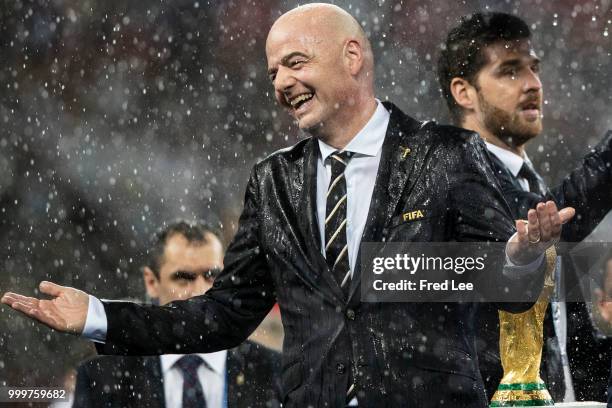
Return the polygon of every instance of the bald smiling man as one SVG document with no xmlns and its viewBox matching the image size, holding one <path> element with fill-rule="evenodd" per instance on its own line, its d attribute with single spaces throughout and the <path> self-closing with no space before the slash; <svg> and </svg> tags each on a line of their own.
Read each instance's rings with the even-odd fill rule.
<svg viewBox="0 0 612 408">
<path fill-rule="evenodd" d="M 45 301 L 8 292 L 1 301 L 55 329 L 80 334 L 97 342 L 99 353 L 137 355 L 209 352 L 234 347 L 246 339 L 278 301 L 284 327 L 282 383 L 284 407 L 343 407 L 348 404 L 369 407 L 402 406 L 419 407 L 487 407 L 487 403 L 475 356 L 473 327 L 477 303 L 361 303 L 359 251 L 361 242 L 513 241 L 504 254 L 514 266 L 514 281 L 539 294 L 543 280 L 543 252 L 558 240 L 562 222 L 572 217 L 573 209 L 558 210 L 551 201 L 529 212 L 529 221 L 517 223 L 517 234 L 489 163 L 484 146 L 477 135 L 460 129 L 415 121 L 390 103 L 382 103 L 375 98 L 372 49 L 360 25 L 344 10 L 328 4 L 312 4 L 292 9 L 273 24 L 266 43 L 268 71 L 278 101 L 310 136 L 289 149 L 278 151 L 254 166 L 246 190 L 244 208 L 236 235 L 224 258 L 225 269 L 205 295 L 159 307 L 122 302 L 103 302 L 81 291 L 47 282 L 41 283 L 40 290 L 53 298 Z M 490 270 L 500 284 L 511 286 L 502 270 Z M 412 220 L 401 216 L 417 209 L 427 216 Z M 532 304 L 501 305 L 517 313 Z"/>
</svg>

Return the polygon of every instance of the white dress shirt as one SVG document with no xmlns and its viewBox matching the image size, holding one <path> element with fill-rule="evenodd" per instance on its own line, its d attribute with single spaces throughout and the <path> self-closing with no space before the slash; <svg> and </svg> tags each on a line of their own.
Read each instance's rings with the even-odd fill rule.
<svg viewBox="0 0 612 408">
<path fill-rule="evenodd" d="M 226 370 L 227 350 L 223 350 L 218 352 L 202 354 L 198 354 L 204 361 L 197 370 L 197 374 L 201 384 L 206 402 L 207 408 L 226 408 L 227 401 L 224 401 L 226 384 Z M 182 402 L 183 376 L 182 371 L 174 364 L 184 355 L 178 354 L 160 355 L 161 368 L 163 380 L 164 392 L 166 408 L 181 408 Z"/>
<path fill-rule="evenodd" d="M 344 173 L 347 191 L 347 218 L 346 231 L 351 278 L 356 264 L 362 236 L 366 222 L 381 156 L 383 144 L 390 117 L 389 113 L 378 100 L 377 107 L 373 115 L 364 127 L 349 143 L 343 150 L 354 153 L 347 165 Z M 331 175 L 331 163 L 329 157 L 336 149 L 318 140 L 320 153 L 317 164 L 317 192 L 316 196 L 317 212 L 322 252 L 325 257 L 325 243 L 326 193 L 329 186 Z"/>
<path fill-rule="evenodd" d="M 519 183 L 524 191 L 529 191 L 529 184 L 526 179 L 518 176 L 518 174 L 524 163 L 526 161 L 531 164 L 526 154 L 522 157 L 511 151 L 502 148 L 488 142 L 485 142 L 487 149 L 499 159 L 508 169 L 513 176 Z"/>
</svg>

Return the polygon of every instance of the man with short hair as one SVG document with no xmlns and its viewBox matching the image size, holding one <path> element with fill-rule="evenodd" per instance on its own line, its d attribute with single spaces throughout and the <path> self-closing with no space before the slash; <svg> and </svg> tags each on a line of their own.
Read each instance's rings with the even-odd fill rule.
<svg viewBox="0 0 612 408">
<path fill-rule="evenodd" d="M 268 72 L 277 100 L 310 135 L 292 147 L 278 151 L 254 166 L 247 188 L 239 229 L 224 258 L 224 271 L 205 295 L 159 308 L 146 308 L 126 302 L 102 302 L 76 289 L 43 282 L 41 291 L 55 297 L 48 302 L 8 292 L 1 301 L 53 328 L 97 338 L 99 352 L 115 354 L 144 354 L 167 351 L 178 345 L 186 351 L 213 351 L 241 343 L 278 301 L 285 330 L 283 349 L 283 405 L 290 407 L 343 407 L 353 402 L 363 406 L 488 407 L 477 367 L 473 343 L 476 303 L 404 303 L 360 302 L 361 265 L 358 261 L 361 242 L 384 242 L 511 241 L 505 253 L 491 254 L 501 265 L 486 272 L 494 275 L 501 291 L 540 293 L 543 282 L 543 253 L 558 240 L 562 223 L 573 216 L 573 208 L 558 210 L 554 202 L 542 203 L 529 213 L 528 226 L 518 222 L 516 235 L 504 198 L 497 188 L 484 146 L 476 134 L 460 129 L 415 121 L 390 103 L 380 103 L 374 93 L 374 62 L 371 46 L 361 26 L 350 14 L 335 5 L 315 3 L 295 8 L 279 17 L 270 30 L 266 43 Z M 502 304 L 508 311 L 523 311 L 531 302 Z M 414 220 L 401 216 L 417 209 L 424 215 Z M 507 255 L 507 267 L 501 270 Z"/>
<path fill-rule="evenodd" d="M 92 359 L 80 365 L 78 369 L 74 402 L 74 407 L 91 408 L 95 407 L 136 406 L 175 408 L 195 406 L 208 408 L 265 406 L 270 407 L 279 406 L 280 388 L 280 354 L 261 345 L 247 341 L 236 348 L 203 354 L 168 354 L 144 357 L 105 356 Z M 148 296 L 160 305 L 201 295 L 210 289 L 223 264 L 223 248 L 217 230 L 203 222 L 191 223 L 179 221 L 167 226 L 155 234 L 148 256 L 147 266 L 143 267 L 143 278 Z"/>
<path fill-rule="evenodd" d="M 460 23 L 449 32 L 438 62 L 439 82 L 455 125 L 480 133 L 490 153 L 496 175 L 514 218 L 526 218 L 528 209 L 541 202 L 551 198 L 560 206 L 576 207 L 577 215 L 562 231 L 562 239 L 569 242 L 578 242 L 585 238 L 602 219 L 612 207 L 612 131 L 583 159 L 581 166 L 564 179 L 560 185 L 550 191 L 532 165 L 525 152 L 526 144 L 542 132 L 542 106 L 543 94 L 539 74 L 540 61 L 530 43 L 531 33 L 527 24 L 517 16 L 501 13 L 492 12 L 474 14 L 463 18 Z M 565 303 L 559 302 L 550 306 L 545 323 L 545 343 L 542 365 L 542 376 L 555 400 L 573 399 L 572 385 L 566 352 L 568 339 L 565 330 Z M 496 307 L 482 307 L 479 342 L 479 364 L 489 397 L 494 393 L 503 374 L 499 356 L 499 321 Z M 580 398 L 601 399 L 603 394 L 587 395 L 589 376 L 575 388 Z M 562 275 L 566 289 L 576 287 L 576 277 L 566 272 Z M 584 304 L 573 303 L 567 306 L 583 310 Z M 575 335 L 585 338 L 591 334 L 583 332 Z M 554 307 L 556 317 L 553 322 L 551 311 Z M 584 352 L 578 361 L 589 356 Z M 573 369 L 580 369 L 577 363 Z"/>
</svg>

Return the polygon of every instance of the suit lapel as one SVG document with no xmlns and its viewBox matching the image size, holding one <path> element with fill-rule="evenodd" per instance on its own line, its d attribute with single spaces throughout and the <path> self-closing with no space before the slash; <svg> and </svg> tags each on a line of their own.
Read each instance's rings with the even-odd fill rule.
<svg viewBox="0 0 612 408">
<path fill-rule="evenodd" d="M 384 106 L 390 111 L 391 116 L 383 145 L 379 167 L 368 213 L 366 225 L 361 239 L 361 243 L 382 241 L 383 233 L 388 221 L 393 215 L 401 196 L 408 196 L 419 175 L 413 175 L 416 159 L 419 155 L 419 149 L 424 149 L 428 146 L 419 145 L 414 137 L 415 133 L 421 128 L 421 123 L 403 114 L 394 104 L 384 102 Z M 361 277 L 361 266 L 359 254 L 351 284 L 349 299 L 351 304 L 359 303 L 359 292 Z"/>
<path fill-rule="evenodd" d="M 238 348 L 228 349 L 226 362 L 227 368 L 226 370 L 227 374 L 226 381 L 228 382 L 227 386 L 228 390 L 227 397 L 228 408 L 241 406 L 239 398 L 240 395 L 244 395 L 248 399 L 251 393 L 244 389 L 245 374 L 243 368 L 245 364 L 243 356 L 238 352 Z"/>
<path fill-rule="evenodd" d="M 518 191 L 524 191 L 523 186 L 519 183 L 518 178 L 514 176 L 508 168 L 495 154 L 488 151 L 489 156 L 494 164 L 496 168 L 497 172 L 502 172 L 504 173 L 503 177 L 508 180 L 509 180 L 513 187 Z"/>
<path fill-rule="evenodd" d="M 312 276 L 303 276 L 304 279 L 309 280 L 312 285 L 322 288 L 319 284 L 321 280 L 325 282 L 325 286 L 331 290 L 330 295 L 334 298 L 336 302 L 344 303 L 344 295 L 339 285 L 336 281 L 328 267 L 324 257 L 321 252 L 321 241 L 318 222 L 317 209 L 317 169 L 319 154 L 319 150 L 316 138 L 311 138 L 308 144 L 305 148 L 302 175 L 302 187 L 299 195 L 299 199 L 295 204 L 301 231 L 304 232 L 306 259 L 311 265 Z M 303 272 L 310 273 L 304 269 Z"/>
<path fill-rule="evenodd" d="M 298 200 L 295 204 L 301 229 L 304 233 L 304 237 L 306 242 L 306 248 L 311 251 L 307 255 L 321 254 L 321 247 L 316 204 L 317 172 L 318 148 L 316 144 L 316 139 L 311 138 L 305 148 L 303 164 L 303 168 L 298 172 L 301 177 L 301 189 Z"/>
<path fill-rule="evenodd" d="M 147 407 L 152 408 L 165 408 L 165 396 L 160 357 L 156 356 L 152 357 L 144 357 L 143 370 L 144 372 L 143 379 L 146 383 L 143 388 L 143 393 L 148 399 Z"/>
</svg>

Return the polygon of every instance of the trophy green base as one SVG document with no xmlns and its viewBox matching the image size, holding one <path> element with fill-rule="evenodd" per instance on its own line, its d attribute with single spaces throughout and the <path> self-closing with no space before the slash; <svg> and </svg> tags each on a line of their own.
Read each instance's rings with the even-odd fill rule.
<svg viewBox="0 0 612 408">
<path fill-rule="evenodd" d="M 500 384 L 491 401 L 490 407 L 522 407 L 545 406 L 553 406 L 554 402 L 544 383 L 528 383 Z"/>
</svg>

